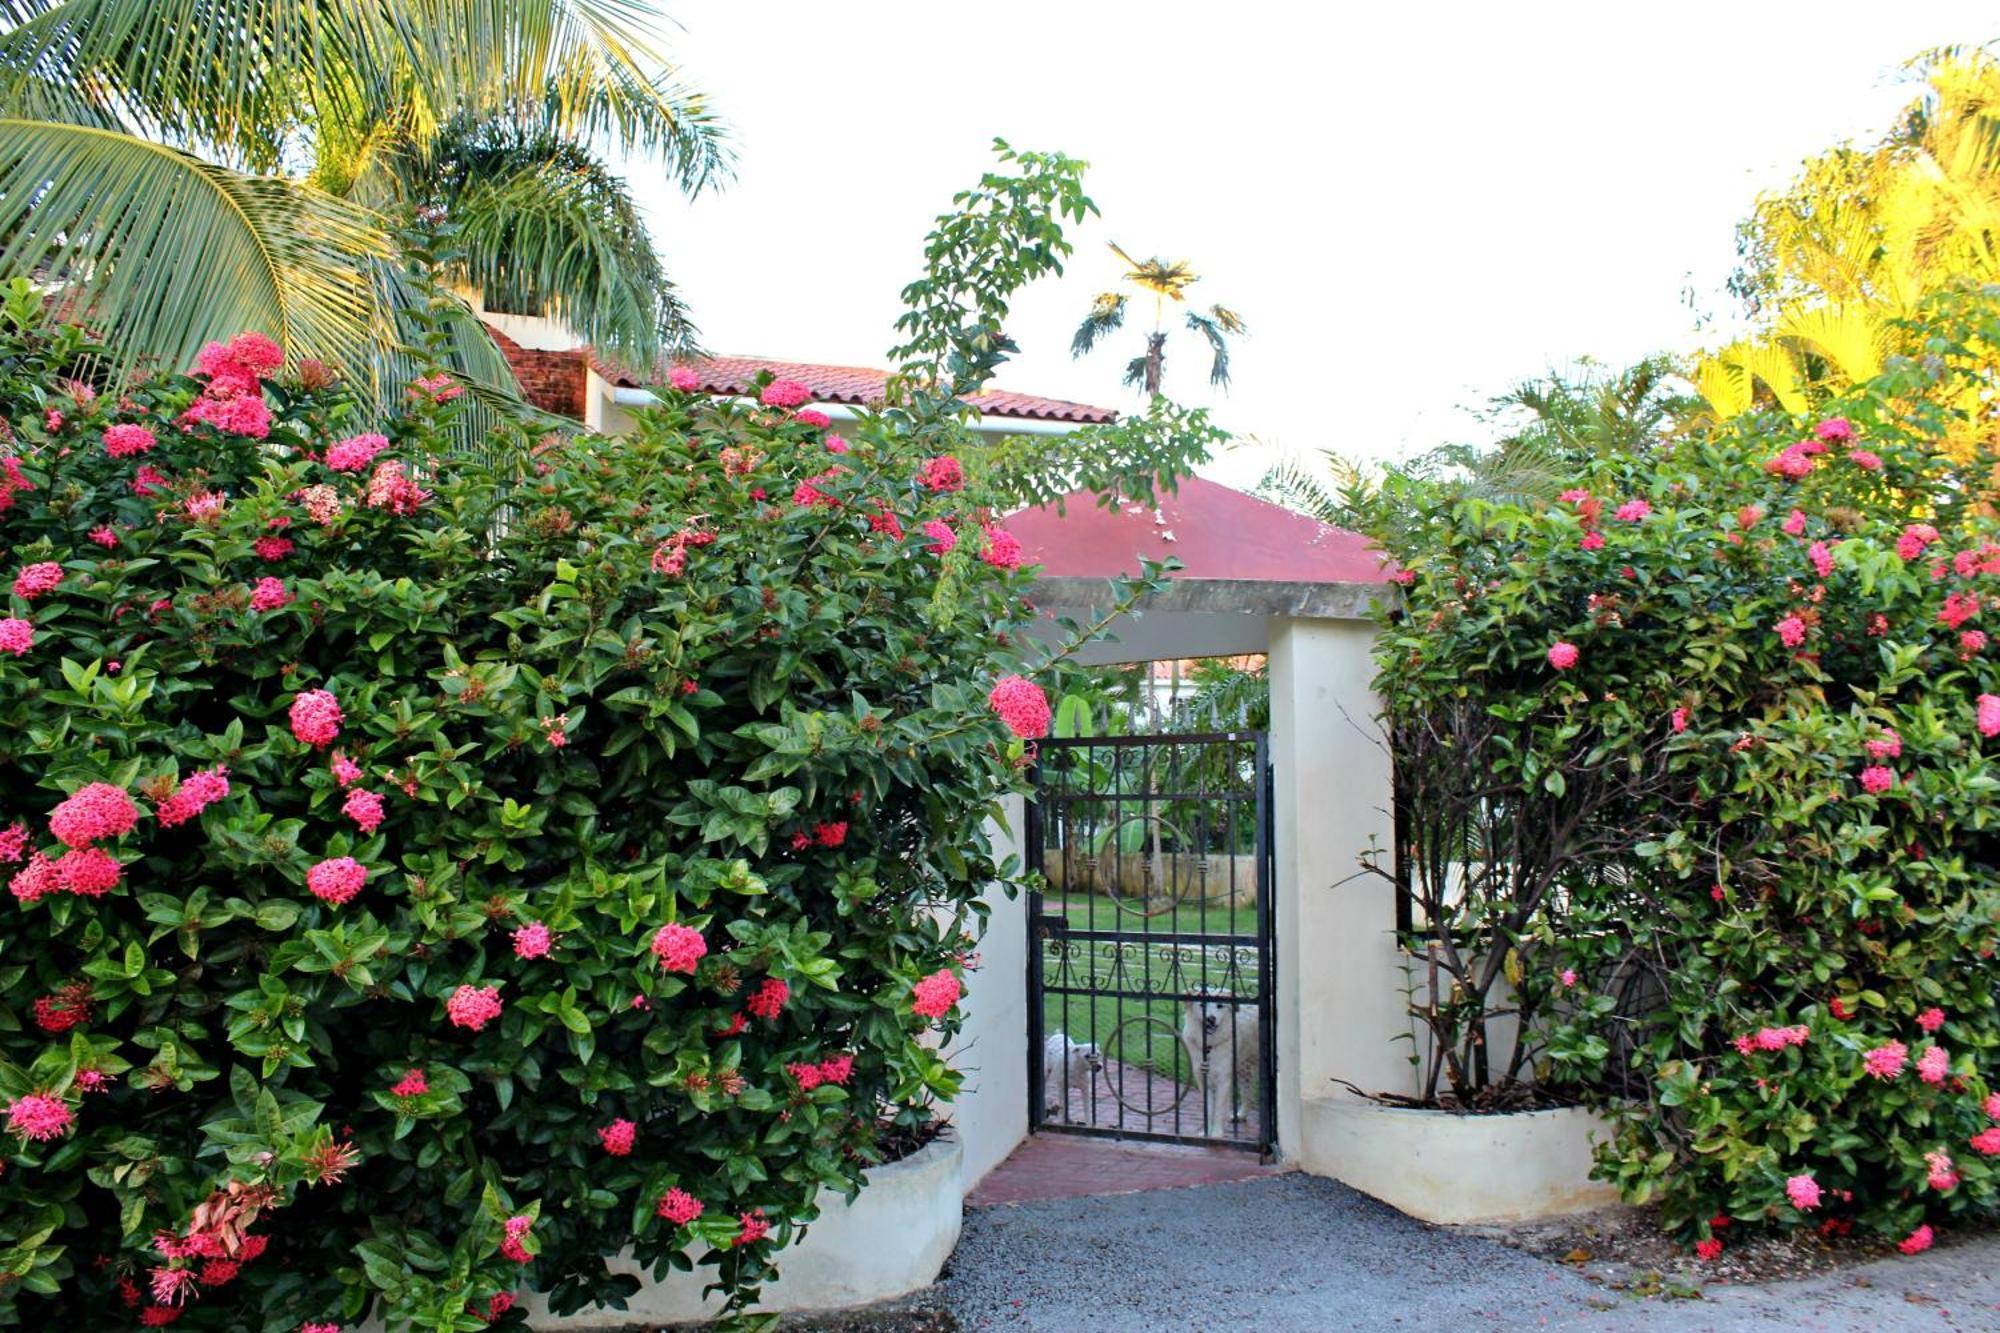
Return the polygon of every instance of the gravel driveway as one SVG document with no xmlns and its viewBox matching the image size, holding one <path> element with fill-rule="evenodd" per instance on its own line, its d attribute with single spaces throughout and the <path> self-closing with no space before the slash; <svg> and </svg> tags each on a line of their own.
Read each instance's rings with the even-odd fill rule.
<svg viewBox="0 0 2000 1333">
<path fill-rule="evenodd" d="M 905 1306 L 945 1311 L 966 1330 L 1048 1330 L 1052 1333 L 1130 1333 L 1411 1329 L 1768 1330 L 2000 1330 L 2000 1242 L 1989 1239 L 1768 1288 L 1710 1287 L 1703 1300 L 1638 1300 L 1594 1285 L 1569 1270 L 1481 1238 L 1427 1225 L 1333 1182 L 1296 1174 L 1223 1185 L 974 1209 L 943 1281 Z"/>
</svg>

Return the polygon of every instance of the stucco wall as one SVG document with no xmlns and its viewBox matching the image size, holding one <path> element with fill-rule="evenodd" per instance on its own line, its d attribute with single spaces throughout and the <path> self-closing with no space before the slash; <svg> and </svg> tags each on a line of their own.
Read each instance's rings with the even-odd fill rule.
<svg viewBox="0 0 2000 1333">
<path fill-rule="evenodd" d="M 1027 1135 L 1027 931 L 1025 894 L 1011 898 L 994 888 L 984 897 L 992 910 L 985 935 L 977 946 L 982 965 L 968 977 L 963 1031 L 947 1052 L 955 1065 L 966 1074 L 963 1090 L 949 1112 L 964 1148 L 962 1187 L 968 1191 Z M 1019 852 L 1025 814 L 1020 798 L 1007 800 L 1004 826 L 988 827 L 998 856 Z"/>
<path fill-rule="evenodd" d="M 766 1312 L 837 1310 L 880 1302 L 930 1285 L 955 1247 L 963 1218 L 958 1190 L 959 1145 L 947 1136 L 908 1159 L 869 1171 L 866 1188 L 851 1202 L 828 1190 L 820 1194 L 821 1215 L 802 1238 L 776 1256 L 781 1277 L 765 1287 L 759 1309 Z M 714 1275 L 713 1268 L 699 1265 L 692 1271 L 645 1284 L 622 1311 L 597 1307 L 560 1319 L 549 1316 L 539 1295 L 525 1303 L 534 1328 L 545 1330 L 615 1329 L 700 1320 L 717 1314 L 720 1303 L 701 1294 Z M 613 1271 L 643 1272 L 623 1254 L 609 1261 Z"/>
<path fill-rule="evenodd" d="M 1416 1086 L 1406 1044 L 1393 1040 L 1409 1026 L 1402 997 L 1403 963 L 1394 938 L 1394 890 L 1387 880 L 1360 873 L 1359 855 L 1371 846 L 1392 846 L 1391 765 L 1374 722 L 1372 623 L 1346 620 L 1287 620 L 1279 622 L 1269 652 L 1277 896 L 1279 1137 L 1285 1158 L 1305 1165 L 1314 1158 L 1304 1141 L 1303 1099 L 1332 1095 L 1343 1080 L 1372 1092 L 1410 1092 Z"/>
</svg>

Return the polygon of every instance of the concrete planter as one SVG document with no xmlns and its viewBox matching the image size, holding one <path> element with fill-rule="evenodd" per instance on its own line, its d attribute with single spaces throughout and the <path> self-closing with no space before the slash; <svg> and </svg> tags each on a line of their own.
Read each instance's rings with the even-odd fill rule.
<svg viewBox="0 0 2000 1333">
<path fill-rule="evenodd" d="M 1354 1098 L 1305 1100 L 1297 1156 L 1301 1168 L 1339 1180 L 1420 1219 L 1440 1223 L 1505 1222 L 1577 1211 L 1618 1202 L 1614 1186 L 1590 1179 L 1593 1140 L 1608 1132 L 1604 1118 L 1580 1107 L 1494 1115 L 1474 1115 L 1390 1106 Z"/>
<path fill-rule="evenodd" d="M 823 1311 L 862 1306 L 904 1295 L 932 1283 L 958 1241 L 962 1219 L 960 1177 L 962 1150 L 957 1136 L 948 1132 L 912 1156 L 869 1171 L 865 1187 L 852 1204 L 830 1190 L 820 1196 L 821 1213 L 804 1238 L 777 1255 L 782 1277 L 764 1288 L 760 1309 L 769 1312 Z M 536 1330 L 602 1330 L 704 1321 L 719 1312 L 719 1300 L 702 1301 L 702 1288 L 713 1279 L 714 1269 L 697 1263 L 695 1270 L 642 1286 L 623 1310 L 595 1308 L 562 1318 L 550 1317 L 538 1296 L 524 1304 Z M 643 1274 L 626 1253 L 609 1261 L 613 1270 Z"/>
</svg>

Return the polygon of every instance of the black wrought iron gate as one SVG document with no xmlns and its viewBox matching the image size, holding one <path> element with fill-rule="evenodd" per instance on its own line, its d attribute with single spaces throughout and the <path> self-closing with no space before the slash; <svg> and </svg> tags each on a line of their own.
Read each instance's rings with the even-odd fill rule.
<svg viewBox="0 0 2000 1333">
<path fill-rule="evenodd" d="M 1029 867 L 1043 877 L 1029 904 L 1030 1123 L 1037 1129 L 1228 1145 L 1269 1152 L 1275 1143 L 1275 1059 L 1273 893 L 1267 742 L 1262 732 L 1042 741 L 1025 833 Z"/>
</svg>

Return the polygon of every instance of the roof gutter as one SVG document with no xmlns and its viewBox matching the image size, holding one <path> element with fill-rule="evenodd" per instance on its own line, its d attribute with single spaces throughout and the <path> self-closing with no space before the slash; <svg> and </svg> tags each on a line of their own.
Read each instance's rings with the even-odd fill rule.
<svg viewBox="0 0 2000 1333">
<path fill-rule="evenodd" d="M 1009 435 L 1058 436 L 1069 434 L 1091 423 L 982 414 L 972 424 L 974 429 L 987 433 Z M 657 405 L 659 400 L 651 390 L 639 387 L 613 387 L 613 402 L 620 407 L 648 407 Z M 820 402 L 811 405 L 837 422 L 861 420 L 864 414 L 849 405 Z M 747 398 L 739 398 L 743 402 L 753 402 Z"/>
</svg>

